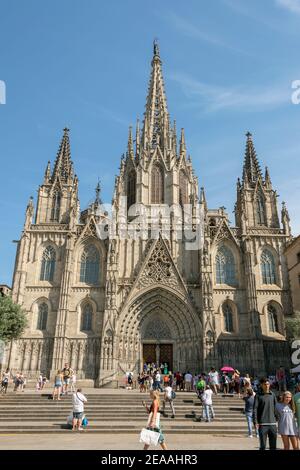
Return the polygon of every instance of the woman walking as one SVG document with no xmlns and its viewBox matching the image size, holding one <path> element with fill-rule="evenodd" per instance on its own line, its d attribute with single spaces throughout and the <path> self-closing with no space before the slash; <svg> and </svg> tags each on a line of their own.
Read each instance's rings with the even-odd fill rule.
<svg viewBox="0 0 300 470">
<path fill-rule="evenodd" d="M 149 417 L 147 425 L 147 429 L 152 430 L 160 434 L 158 442 L 163 450 L 167 450 L 167 447 L 165 443 L 165 439 L 160 426 L 160 404 L 159 391 L 153 389 L 150 393 L 150 398 L 153 400 L 149 408 L 143 400 L 143 405 L 146 409 L 149 415 Z M 144 450 L 148 450 L 149 446 L 148 444 L 144 444 Z"/>
<path fill-rule="evenodd" d="M 292 444 L 293 450 L 298 450 L 298 432 L 295 417 L 295 405 L 292 396 L 291 392 L 287 391 L 283 393 L 280 402 L 276 404 L 276 410 L 279 416 L 278 427 L 278 432 L 281 436 L 284 446 L 284 450 L 290 450 L 290 443 Z"/>
<path fill-rule="evenodd" d="M 243 399 L 245 402 L 245 408 L 244 410 L 247 422 L 248 428 L 248 437 L 251 438 L 253 437 L 252 433 L 253 425 L 253 412 L 255 395 L 252 389 L 248 388 Z M 256 437 L 259 437 L 258 432 L 258 430 L 256 430 Z"/>
<path fill-rule="evenodd" d="M 55 400 L 55 395 L 57 400 L 61 400 L 61 398 L 60 397 L 63 384 L 63 375 L 61 371 L 59 370 L 58 370 L 55 376 L 54 381 L 53 400 Z"/>
</svg>

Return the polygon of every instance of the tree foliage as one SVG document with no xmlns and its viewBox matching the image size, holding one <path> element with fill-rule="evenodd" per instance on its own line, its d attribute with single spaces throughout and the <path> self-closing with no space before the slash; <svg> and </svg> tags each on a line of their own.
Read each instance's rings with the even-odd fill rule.
<svg viewBox="0 0 300 470">
<path fill-rule="evenodd" d="M 22 310 L 21 306 L 13 302 L 10 296 L 0 296 L 0 340 L 4 341 L 5 343 L 11 340 L 16 339 L 20 337 L 24 331 L 27 325 L 27 320 L 25 312 Z"/>
<path fill-rule="evenodd" d="M 287 338 L 291 341 L 295 340 L 296 339 L 300 339 L 300 312 L 295 312 L 295 313 L 292 317 L 286 318 L 285 323 L 286 321 L 286 328 Z"/>
</svg>

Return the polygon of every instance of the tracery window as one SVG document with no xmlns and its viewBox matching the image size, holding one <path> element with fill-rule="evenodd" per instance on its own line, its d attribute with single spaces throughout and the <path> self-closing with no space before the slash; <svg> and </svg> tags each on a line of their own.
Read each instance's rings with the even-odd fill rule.
<svg viewBox="0 0 300 470">
<path fill-rule="evenodd" d="M 230 249 L 225 246 L 221 246 L 218 250 L 216 256 L 216 283 L 221 284 L 236 285 L 236 272 L 234 258 L 232 253 Z"/>
<path fill-rule="evenodd" d="M 56 255 L 55 249 L 51 246 L 50 245 L 45 248 L 42 258 L 40 280 L 51 281 L 53 281 L 55 267 Z"/>
<path fill-rule="evenodd" d="M 155 164 L 152 168 L 151 175 L 151 203 L 154 204 L 163 204 L 164 202 L 164 174 L 162 169 L 159 165 Z"/>
<path fill-rule="evenodd" d="M 272 254 L 269 250 L 265 249 L 262 253 L 261 256 L 261 264 L 262 280 L 263 284 L 276 284 L 276 274 L 274 258 Z"/>
<path fill-rule="evenodd" d="M 97 249 L 94 245 L 88 245 L 84 250 L 81 256 L 80 271 L 80 281 L 89 284 L 97 284 L 99 280 L 99 276 L 100 260 L 99 253 Z"/>
</svg>

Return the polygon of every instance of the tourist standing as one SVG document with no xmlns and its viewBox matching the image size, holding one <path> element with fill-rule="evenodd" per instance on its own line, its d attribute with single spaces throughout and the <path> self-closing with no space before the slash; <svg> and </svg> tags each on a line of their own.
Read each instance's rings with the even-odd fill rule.
<svg viewBox="0 0 300 470">
<path fill-rule="evenodd" d="M 210 387 L 211 387 L 214 393 L 217 394 L 219 390 L 219 375 L 215 368 L 212 368 L 208 374 Z"/>
<path fill-rule="evenodd" d="M 74 394 L 76 387 L 76 382 L 77 380 L 76 371 L 74 370 L 70 378 L 70 388 L 71 392 L 73 392 Z"/>
<path fill-rule="evenodd" d="M 192 382 L 193 378 L 192 374 L 188 371 L 185 375 L 184 377 L 185 389 L 188 392 L 190 392 L 192 387 Z"/>
<path fill-rule="evenodd" d="M 266 378 L 262 378 L 260 381 L 261 389 L 255 396 L 254 404 L 253 417 L 253 421 L 259 433 L 260 445 L 260 450 L 265 450 L 266 448 L 267 437 L 269 438 L 269 442 L 270 450 L 276 450 L 277 435 L 276 418 L 277 413 L 276 408 L 276 398 L 274 394 L 270 391 L 270 381 Z"/>
<path fill-rule="evenodd" d="M 283 393 L 283 394 L 279 403 L 276 404 L 276 409 L 278 413 L 279 417 L 278 426 L 278 432 L 281 436 L 284 446 L 284 450 L 290 450 L 290 442 L 294 450 L 298 450 L 298 431 L 296 423 L 295 414 L 296 411 L 291 392 L 287 391 Z"/>
<path fill-rule="evenodd" d="M 253 437 L 252 433 L 253 423 L 253 415 L 254 405 L 255 395 L 252 389 L 248 388 L 245 395 L 243 399 L 245 402 L 245 410 L 244 408 L 245 416 L 247 421 L 248 429 L 248 437 L 251 438 Z M 259 437 L 257 428 L 256 431 L 256 437 Z"/>
<path fill-rule="evenodd" d="M 208 384 L 206 387 L 201 397 L 203 406 L 203 417 L 207 423 L 211 421 L 211 419 L 215 419 L 215 415 L 213 407 L 212 398 L 213 392 Z"/>
<path fill-rule="evenodd" d="M 147 429 L 149 429 L 157 432 L 160 434 L 159 439 L 159 443 L 163 450 L 167 450 L 167 447 L 165 443 L 165 439 L 160 426 L 160 399 L 158 390 L 150 391 L 150 398 L 153 400 L 149 408 L 144 401 L 143 404 L 149 414 L 149 417 L 147 425 Z M 149 445 L 145 444 L 143 449 L 148 451 Z"/>
<path fill-rule="evenodd" d="M 75 394 L 74 392 L 72 397 L 73 413 L 73 423 L 72 431 L 76 431 L 76 426 L 79 431 L 84 430 L 81 426 L 83 416 L 84 412 L 84 405 L 87 401 L 86 397 L 82 394 L 82 389 L 79 388 Z"/>
<path fill-rule="evenodd" d="M 68 388 L 70 381 L 70 377 L 72 376 L 73 372 L 73 371 L 67 362 L 66 364 L 65 362 L 65 366 L 62 371 L 63 377 L 63 394 L 67 395 L 68 393 Z"/>
<path fill-rule="evenodd" d="M 294 396 L 295 409 L 295 413 L 298 427 L 298 436 L 300 440 L 300 381 L 296 386 L 296 392 Z"/>
<path fill-rule="evenodd" d="M 54 378 L 54 388 L 52 397 L 54 401 L 55 400 L 55 396 L 57 400 L 61 400 L 60 396 L 62 391 L 63 381 L 63 375 L 61 371 L 59 370 L 58 369 Z"/>
<path fill-rule="evenodd" d="M 169 403 L 171 410 L 172 413 L 171 418 L 175 419 L 175 410 L 173 401 L 173 397 L 175 393 L 169 383 L 167 383 L 165 388 L 164 390 L 163 409 L 163 414 L 166 418 L 165 409 L 166 403 Z"/>
<path fill-rule="evenodd" d="M 5 372 L 4 371 L 2 375 L 1 388 L 1 393 L 6 395 L 8 386 L 10 375 L 10 371 L 8 367 Z"/>
<path fill-rule="evenodd" d="M 157 372 L 155 374 L 153 389 L 155 390 L 159 389 L 162 393 L 163 391 L 163 390 L 161 386 L 161 375 L 158 369 Z"/>
<path fill-rule="evenodd" d="M 286 387 L 286 375 L 283 366 L 280 366 L 278 370 L 276 372 L 276 380 L 278 384 L 278 389 L 280 393 L 283 392 L 285 392 L 287 388 Z"/>
<path fill-rule="evenodd" d="M 236 369 L 235 368 L 233 375 L 232 374 L 232 379 L 234 387 L 234 391 L 238 396 L 239 399 L 240 397 L 240 372 Z"/>
<path fill-rule="evenodd" d="M 222 388 L 223 386 L 223 392 L 224 394 L 228 394 L 229 392 L 230 380 L 227 374 L 227 373 L 224 372 L 221 378 Z"/>
</svg>

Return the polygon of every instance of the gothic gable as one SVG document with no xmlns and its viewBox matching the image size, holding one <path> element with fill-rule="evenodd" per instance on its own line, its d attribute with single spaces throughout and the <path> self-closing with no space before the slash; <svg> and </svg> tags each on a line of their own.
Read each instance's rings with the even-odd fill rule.
<svg viewBox="0 0 300 470">
<path fill-rule="evenodd" d="M 212 232 L 213 238 L 212 242 L 215 244 L 226 239 L 232 240 L 239 248 L 239 244 L 237 240 L 229 226 L 226 220 L 222 220 L 219 225 L 215 228 L 213 234 Z"/>
</svg>

